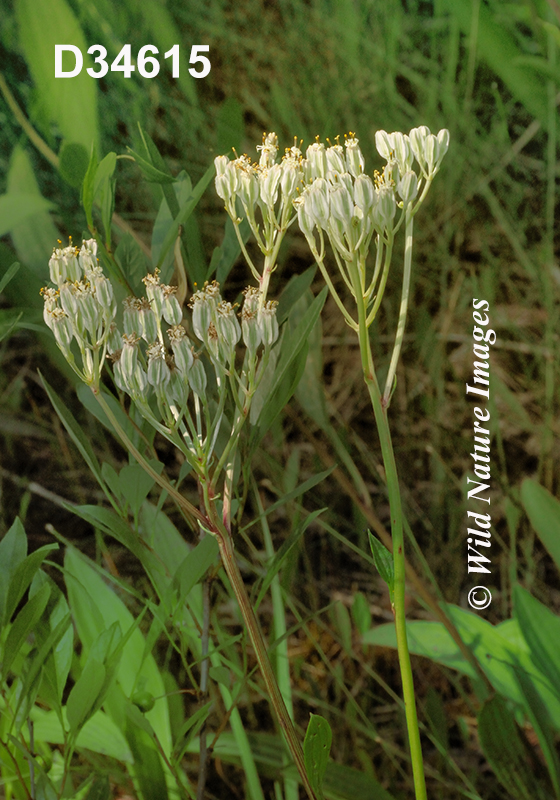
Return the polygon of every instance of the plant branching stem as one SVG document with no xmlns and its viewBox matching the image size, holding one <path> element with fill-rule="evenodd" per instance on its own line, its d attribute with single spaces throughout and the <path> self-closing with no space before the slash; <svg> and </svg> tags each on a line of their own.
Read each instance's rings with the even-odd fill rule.
<svg viewBox="0 0 560 800">
<path fill-rule="evenodd" d="M 370 396 L 379 435 L 386 477 L 391 515 L 391 529 L 393 544 L 394 586 L 394 610 L 397 645 L 410 750 L 416 800 L 427 800 L 424 772 L 411 663 L 407 639 L 405 609 L 405 564 L 402 508 L 398 475 L 387 415 L 387 408 L 383 402 L 374 367 L 366 319 L 366 309 L 365 302 L 359 294 L 360 280 L 356 259 L 351 266 L 356 295 L 358 300 L 359 341 L 364 379 Z"/>
</svg>

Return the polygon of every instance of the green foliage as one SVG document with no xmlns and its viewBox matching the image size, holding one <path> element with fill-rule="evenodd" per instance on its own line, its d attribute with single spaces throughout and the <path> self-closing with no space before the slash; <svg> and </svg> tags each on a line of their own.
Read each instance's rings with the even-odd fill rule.
<svg viewBox="0 0 560 800">
<path fill-rule="evenodd" d="M 321 716 L 312 714 L 309 721 L 303 746 L 307 773 L 319 800 L 324 800 L 323 787 L 324 776 L 327 768 L 332 740 L 332 731 L 327 721 Z"/>
</svg>

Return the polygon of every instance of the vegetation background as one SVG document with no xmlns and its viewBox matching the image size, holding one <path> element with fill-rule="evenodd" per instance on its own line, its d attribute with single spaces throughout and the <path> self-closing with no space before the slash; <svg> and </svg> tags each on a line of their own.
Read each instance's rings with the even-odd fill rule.
<svg viewBox="0 0 560 800">
<path fill-rule="evenodd" d="M 23 265 L 0 299 L 0 534 L 20 515 L 32 550 L 54 540 L 47 523 L 116 576 L 141 586 L 146 578 L 130 553 L 61 507 L 61 502 L 102 503 L 98 486 L 59 421 L 36 376 L 39 367 L 75 415 L 99 457 L 119 469 L 127 459 L 80 401 L 42 321 L 39 289 L 46 281 L 49 252 L 57 238 L 79 237 L 86 227 L 78 191 L 93 139 L 100 155 L 140 148 L 139 120 L 156 144 L 171 174 L 186 170 L 196 183 L 216 155 L 236 149 L 253 155 L 264 131 L 275 130 L 282 144 L 356 131 L 370 172 L 381 165 L 373 144 L 376 129 L 404 130 L 423 124 L 452 133 L 449 153 L 417 221 L 410 315 L 390 416 L 408 520 L 418 546 L 409 545 L 410 560 L 433 596 L 464 607 L 472 581 L 466 573 L 465 476 L 471 472 L 472 408 L 463 389 L 472 371 L 472 297 L 487 298 L 498 341 L 492 351 L 492 435 L 493 604 L 482 616 L 496 624 L 512 616 L 512 591 L 518 581 L 549 608 L 560 612 L 559 572 L 530 525 L 520 501 L 521 480 L 531 476 L 555 495 L 558 491 L 558 231 L 556 226 L 560 9 L 554 0 L 408 0 L 263 0 L 214 1 L 0 0 L 0 70 L 2 83 L 46 146 L 42 151 L 24 130 L 4 90 L 0 102 L 0 275 L 17 259 Z M 296 703 L 311 703 L 334 728 L 333 759 L 374 776 L 397 797 L 407 795 L 406 777 L 383 742 L 402 749 L 402 710 L 376 679 L 399 691 L 396 654 L 390 649 L 362 645 L 355 607 L 358 592 L 375 624 L 391 620 L 388 592 L 367 562 L 318 524 L 311 524 L 283 581 L 291 625 L 301 616 L 311 620 L 289 638 Z M 358 347 L 333 304 L 328 300 L 301 386 L 255 460 L 255 472 L 265 503 L 349 454 L 363 484 L 342 464 L 300 500 L 307 512 L 329 506 L 324 518 L 333 532 L 367 551 L 367 529 L 387 526 L 388 513 L 375 430 L 360 372 Z M 432 797 L 452 798 L 467 793 L 447 757 L 452 758 L 484 800 L 511 796 L 490 766 L 477 737 L 477 700 L 469 681 L 425 658 L 415 657 L 414 665 L 421 715 L 433 741 L 425 744 Z M 133 53 L 149 42 L 163 52 L 179 41 L 185 54 L 193 44 L 209 44 L 212 70 L 202 81 L 190 78 L 183 62 L 179 80 L 172 80 L 168 61 L 154 80 L 111 72 L 103 79 L 54 80 L 52 43 L 104 44 L 111 60 L 129 42 Z M 144 182 L 136 163 L 118 160 L 115 243 L 133 235 L 147 249 L 159 203 L 158 187 Z M 210 186 L 187 225 L 185 239 L 192 275 L 201 274 L 222 241 L 226 214 Z M 396 267 L 372 336 L 378 363 L 384 364 L 398 312 L 400 281 Z M 303 239 L 294 228 L 283 249 L 270 296 L 312 263 Z M 241 770 L 216 762 L 210 776 L 210 797 L 243 796 Z M 302 510 L 291 505 L 269 519 L 276 548 L 280 547 Z M 250 704 L 243 710 L 249 730 L 266 728 L 267 710 Z M 232 299 L 249 280 L 241 259 L 227 280 Z M 433 619 L 411 589 L 409 618 Z M 37 195 L 33 214 L 18 214 L 17 195 Z M 533 729 L 525 723 L 525 738 L 536 748 L 535 775 L 544 767 Z M 314 387 L 322 373 L 326 390 L 326 413 Z M 361 712 L 375 727 L 364 734 Z M 57 170 L 48 151 L 59 155 Z"/>
</svg>

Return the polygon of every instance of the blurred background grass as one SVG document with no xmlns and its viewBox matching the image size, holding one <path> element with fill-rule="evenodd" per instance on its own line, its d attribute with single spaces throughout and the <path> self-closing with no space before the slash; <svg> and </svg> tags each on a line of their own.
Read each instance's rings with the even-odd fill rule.
<svg viewBox="0 0 560 800">
<path fill-rule="evenodd" d="M 55 3 L 2 0 L 0 71 L 19 106 L 47 145 L 62 156 L 61 145 L 98 143 L 100 154 L 138 146 L 138 119 L 154 140 L 173 175 L 185 168 L 195 182 L 215 155 L 236 146 L 253 155 L 264 130 L 275 130 L 284 144 L 356 131 L 370 172 L 381 165 L 373 144 L 376 129 L 405 130 L 420 124 L 451 130 L 450 152 L 417 221 L 411 307 L 391 419 L 408 520 L 444 599 L 464 605 L 468 587 L 464 535 L 466 474 L 471 471 L 472 413 L 464 388 L 472 369 L 472 297 L 485 297 L 499 341 L 492 351 L 492 518 L 496 533 L 492 574 L 494 603 L 485 614 L 494 623 L 510 615 L 511 589 L 516 578 L 557 612 L 560 608 L 557 576 L 520 510 L 518 492 L 521 479 L 530 475 L 558 494 L 558 232 L 556 228 L 559 8 L 553 0 L 489 0 L 345 0 L 202 2 L 59 0 Z M 58 170 L 31 144 L 4 98 L 0 97 L 0 193 L 41 192 L 55 207 L 27 220 L 0 240 L 0 271 L 18 259 L 23 265 L 0 310 L 22 312 L 13 333 L 0 344 L 0 528 L 5 531 L 19 512 L 36 544 L 51 540 L 43 526 L 49 521 L 94 554 L 92 533 L 52 503 L 50 492 L 78 502 L 94 502 L 98 492 L 38 385 L 35 370 L 43 364 L 52 376 L 59 365 L 41 327 L 39 288 L 46 280 L 48 255 L 56 237 L 78 236 L 86 227 L 71 163 Z M 386 525 L 388 516 L 375 433 L 360 373 L 358 347 L 332 304 L 328 304 L 306 379 L 323 370 L 330 420 L 365 481 L 377 518 Z M 209 44 L 212 72 L 201 81 L 190 78 L 183 63 L 180 81 L 173 80 L 167 65 L 155 81 L 112 73 L 100 81 L 55 83 L 34 40 L 31 19 L 44 14 L 44 40 L 71 41 L 62 31 L 105 46 L 111 60 L 127 42 L 134 53 L 149 41 L 162 52 L 173 44 Z M 326 673 L 303 643 L 295 681 L 302 695 L 328 696 L 335 725 L 335 757 L 371 769 L 350 719 L 355 712 L 339 686 L 362 683 L 359 704 L 383 726 L 387 738 L 400 740 L 399 710 L 366 681 L 336 642 L 341 620 L 334 619 L 330 631 L 314 631 L 334 666 Z M 390 619 L 388 598 L 379 582 L 331 536 L 312 527 L 290 579 L 294 605 L 313 611 L 335 598 L 347 610 L 357 590 L 366 595 L 375 620 Z M 257 475 L 271 496 L 328 465 L 329 436 L 314 421 L 313 395 L 300 390 L 257 462 Z M 473 734 L 468 697 L 428 661 L 415 660 L 420 703 L 475 784 L 482 759 Z M 119 161 L 116 211 L 147 246 L 159 201 L 130 161 Z M 329 523 L 351 540 L 364 546 L 368 511 L 334 474 L 305 498 L 309 509 L 330 505 Z M 208 190 L 187 232 L 191 256 L 208 262 L 221 239 L 226 216 L 212 190 Z M 372 337 L 379 366 L 387 359 L 399 305 L 399 254 Z M 61 375 L 54 381 L 106 461 L 123 458 L 75 398 L 71 382 Z M 304 242 L 295 229 L 287 241 L 272 291 L 311 263 Z M 391 651 L 378 650 L 373 657 L 375 669 L 394 686 L 396 662 Z M 247 283 L 247 270 L 240 262 L 230 276 L 233 291 Z M 506 796 L 493 778 L 488 778 L 484 799 Z M 451 776 L 447 788 L 434 789 L 433 797 L 458 797 Z M 410 615 L 422 618 L 425 612 L 411 593 Z M 279 518 L 273 531 L 279 547 L 286 522 Z M 410 559 L 430 583 L 419 559 Z M 432 765 L 446 771 L 432 752 Z"/>
</svg>

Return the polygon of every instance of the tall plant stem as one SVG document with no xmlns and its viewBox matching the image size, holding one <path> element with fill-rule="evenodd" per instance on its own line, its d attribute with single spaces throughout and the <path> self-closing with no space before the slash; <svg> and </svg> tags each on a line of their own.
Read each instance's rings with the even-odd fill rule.
<svg viewBox="0 0 560 800">
<path fill-rule="evenodd" d="M 357 260 L 351 264 L 351 272 L 355 289 L 358 309 L 358 332 L 364 380 L 369 392 L 379 436 L 387 484 L 391 516 L 391 529 L 393 544 L 394 586 L 394 611 L 398 656 L 403 690 L 403 694 L 416 800 L 427 800 L 422 753 L 418 723 L 412 670 L 407 639 L 405 608 L 405 563 L 402 506 L 398 476 L 387 415 L 387 407 L 383 401 L 374 367 L 366 319 L 366 305 L 361 291 Z"/>
<path fill-rule="evenodd" d="M 318 800 L 309 781 L 305 767 L 303 751 L 293 724 L 276 680 L 269 658 L 266 645 L 235 558 L 232 538 L 214 512 L 211 522 L 220 550 L 223 565 L 235 595 L 265 683 L 270 700 L 304 786 L 310 800 Z"/>
</svg>

